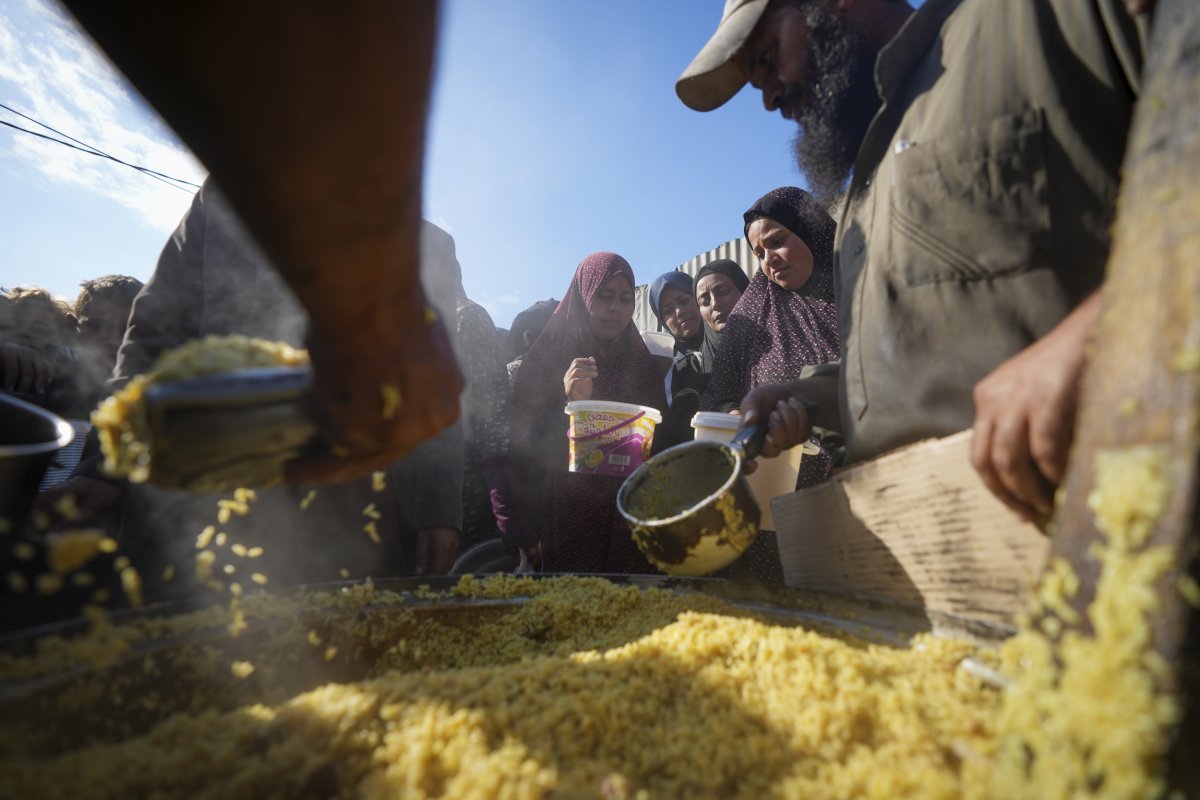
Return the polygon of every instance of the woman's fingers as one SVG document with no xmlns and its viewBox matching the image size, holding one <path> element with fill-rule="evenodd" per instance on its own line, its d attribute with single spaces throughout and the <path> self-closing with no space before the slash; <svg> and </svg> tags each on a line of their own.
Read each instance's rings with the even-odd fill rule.
<svg viewBox="0 0 1200 800">
<path fill-rule="evenodd" d="M 590 400 L 592 382 L 598 375 L 598 370 L 595 365 L 595 361 L 593 357 L 574 359 L 564 376 L 564 390 L 569 400 Z"/>
</svg>

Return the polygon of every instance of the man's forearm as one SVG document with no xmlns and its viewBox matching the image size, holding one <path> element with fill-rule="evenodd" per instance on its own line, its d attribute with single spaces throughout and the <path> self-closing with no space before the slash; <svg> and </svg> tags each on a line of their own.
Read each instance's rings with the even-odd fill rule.
<svg viewBox="0 0 1200 800">
<path fill-rule="evenodd" d="M 840 415 L 839 390 L 839 364 L 829 364 L 810 369 L 806 368 L 802 373 L 802 377 L 789 383 L 789 389 L 807 405 L 810 423 L 815 427 L 841 432 L 842 428 Z"/>
<path fill-rule="evenodd" d="M 247 4 L 223 0 L 201 3 L 136 3 L 125 0 L 101 5 L 70 0 L 67 4 L 120 67 L 213 172 L 225 193 L 312 316 L 314 327 L 328 338 L 354 337 L 349 347 L 394 334 L 396 313 L 409 313 L 423 304 L 417 272 L 421 181 L 426 111 L 435 34 L 436 2 L 429 0 L 399 4 L 386 0 L 363 0 L 347 6 L 266 0 Z"/>
</svg>

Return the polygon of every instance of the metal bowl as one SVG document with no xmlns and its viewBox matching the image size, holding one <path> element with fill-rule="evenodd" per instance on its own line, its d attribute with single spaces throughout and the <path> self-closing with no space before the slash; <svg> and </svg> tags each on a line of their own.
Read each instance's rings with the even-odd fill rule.
<svg viewBox="0 0 1200 800">
<path fill-rule="evenodd" d="M 618 510 L 629 523 L 635 543 L 653 564 L 672 576 L 704 576 L 730 564 L 749 548 L 757 534 L 761 514 L 743 472 L 743 457 L 741 449 L 716 441 L 693 441 L 665 450 L 637 469 L 623 484 L 617 496 Z"/>
<path fill-rule="evenodd" d="M 470 574 L 478 575 L 500 573 L 530 574 L 532 570 L 524 550 L 519 548 L 514 554 L 499 538 L 482 541 L 468 549 L 457 558 L 449 572 L 452 577 Z"/>
<path fill-rule="evenodd" d="M 14 525 L 23 520 L 37 492 L 38 485 L 53 455 L 73 440 L 76 433 L 69 423 L 57 416 L 28 402 L 0 392 L 0 519 Z"/>
</svg>

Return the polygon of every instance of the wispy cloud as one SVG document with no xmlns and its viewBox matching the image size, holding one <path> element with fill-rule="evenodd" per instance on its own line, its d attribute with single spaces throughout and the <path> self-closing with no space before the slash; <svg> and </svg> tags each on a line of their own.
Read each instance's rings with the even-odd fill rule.
<svg viewBox="0 0 1200 800">
<path fill-rule="evenodd" d="M 70 19 L 48 0 L 28 0 L 23 6 L 15 3 L 0 12 L 0 102 L 125 161 L 199 184 L 206 172 L 191 154 L 145 105 L 141 98 L 131 94 L 120 75 Z M 0 159 L 16 170 L 24 169 L 56 184 L 91 192 L 128 208 L 155 230 L 171 230 L 190 202 L 190 194 L 118 164 L 6 128 L 0 130 Z M 37 131 L 33 124 L 0 110 L 0 118 Z"/>
</svg>

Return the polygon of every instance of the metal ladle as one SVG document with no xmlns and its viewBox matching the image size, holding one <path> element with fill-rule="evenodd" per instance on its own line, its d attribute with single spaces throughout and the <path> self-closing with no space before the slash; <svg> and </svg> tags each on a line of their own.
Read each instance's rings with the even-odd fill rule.
<svg viewBox="0 0 1200 800">
<path fill-rule="evenodd" d="M 626 479 L 617 495 L 618 510 L 629 524 L 636 544 L 653 564 L 673 576 L 705 576 L 731 563 L 750 547 L 757 535 L 761 513 L 744 475 L 744 463 L 760 455 L 767 431 L 765 424 L 741 428 L 731 442 L 695 441 L 675 446 L 651 458 Z"/>
</svg>

